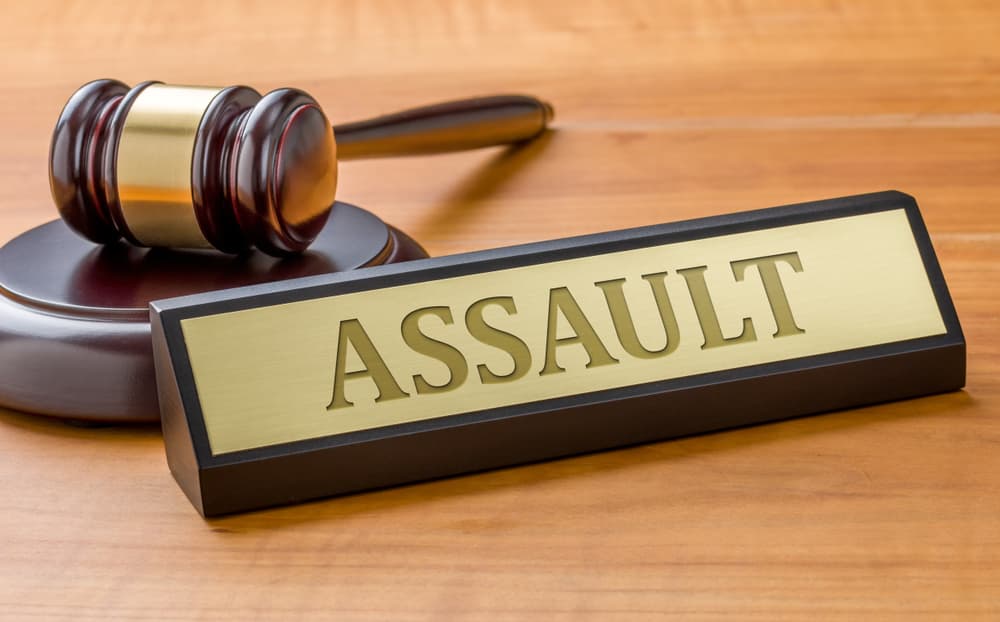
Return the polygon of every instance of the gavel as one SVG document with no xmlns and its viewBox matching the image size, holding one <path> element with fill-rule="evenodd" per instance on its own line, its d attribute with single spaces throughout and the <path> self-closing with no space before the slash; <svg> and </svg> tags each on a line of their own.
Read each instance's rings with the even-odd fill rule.
<svg viewBox="0 0 1000 622">
<path fill-rule="evenodd" d="M 107 244 L 122 240 L 145 247 L 214 248 L 227 253 L 242 253 L 254 247 L 272 256 L 294 255 L 306 249 L 324 227 L 335 199 L 338 160 L 447 152 L 527 141 L 543 133 L 553 116 L 552 106 L 531 96 L 501 95 L 438 104 L 333 127 L 315 99 L 298 89 L 280 88 L 263 96 L 245 85 L 221 88 L 171 85 L 150 81 L 130 88 L 122 82 L 104 79 L 85 84 L 71 96 L 58 119 L 51 142 L 49 163 L 51 195 L 64 221 L 74 231 L 93 242 Z"/>
</svg>

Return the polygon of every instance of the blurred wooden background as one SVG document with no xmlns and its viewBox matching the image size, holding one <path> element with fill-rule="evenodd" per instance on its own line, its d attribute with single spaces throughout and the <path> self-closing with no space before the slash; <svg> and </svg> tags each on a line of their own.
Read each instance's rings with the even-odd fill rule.
<svg viewBox="0 0 1000 622">
<path fill-rule="evenodd" d="M 96 77 L 218 85 L 297 86 L 314 94 L 336 122 L 450 98 L 497 92 L 528 92 L 547 98 L 557 106 L 556 132 L 531 148 L 342 165 L 339 198 L 365 206 L 415 236 L 437 255 L 890 188 L 908 191 L 920 202 L 969 341 L 969 387 L 963 392 L 208 521 L 198 516 L 169 476 L 158 429 L 81 429 L 8 411 L 0 414 L 0 619 L 421 620 L 871 619 L 996 620 L 1000 615 L 1000 286 L 1000 5 L 994 2 L 589 2 L 499 1 L 215 2 L 6 2 L 0 9 L 0 243 L 52 217 L 45 164 L 49 135 L 63 103 L 77 86 Z"/>
</svg>

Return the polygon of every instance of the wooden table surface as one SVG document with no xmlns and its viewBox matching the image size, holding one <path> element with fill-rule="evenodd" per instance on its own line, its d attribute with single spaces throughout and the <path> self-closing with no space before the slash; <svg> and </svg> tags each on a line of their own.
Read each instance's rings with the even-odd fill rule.
<svg viewBox="0 0 1000 622">
<path fill-rule="evenodd" d="M 436 255 L 892 188 L 917 196 L 968 338 L 968 387 L 961 392 L 207 521 L 197 515 L 170 476 L 157 428 L 84 429 L 9 411 L 0 411 L 0 619 L 155 620 L 571 620 L 998 619 L 1000 615 L 1000 287 L 1000 6 L 994 2 L 551 2 L 377 1 L 300 3 L 45 1 L 4 3 L 0 16 L 0 243 L 53 217 L 45 172 L 49 134 L 63 102 L 78 85 L 97 77 L 215 85 L 298 86 L 314 94 L 337 122 L 442 99 L 498 92 L 528 92 L 550 99 L 557 108 L 557 131 L 531 148 L 342 165 L 339 198 L 366 206 L 418 238 Z"/>
</svg>

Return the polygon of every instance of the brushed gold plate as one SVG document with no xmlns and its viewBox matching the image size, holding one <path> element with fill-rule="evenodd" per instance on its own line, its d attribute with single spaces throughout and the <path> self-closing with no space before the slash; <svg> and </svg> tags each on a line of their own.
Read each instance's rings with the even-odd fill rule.
<svg viewBox="0 0 1000 622">
<path fill-rule="evenodd" d="M 187 319 L 181 322 L 212 452 L 216 454 L 408 422 L 940 334 L 946 331 L 904 211 L 900 209 L 579 258 Z M 781 334 L 761 273 L 780 290 L 774 304 L 790 309 L 793 319 Z M 627 352 L 618 330 L 634 330 L 644 352 L 657 354 L 641 358 Z M 663 304 L 674 338 L 670 345 L 651 281 L 662 287 L 669 302 Z M 502 347 L 485 343 L 483 339 L 500 338 Z M 717 329 L 724 338 L 705 344 Z M 550 333 L 550 316 L 555 316 L 555 333 Z"/>
</svg>

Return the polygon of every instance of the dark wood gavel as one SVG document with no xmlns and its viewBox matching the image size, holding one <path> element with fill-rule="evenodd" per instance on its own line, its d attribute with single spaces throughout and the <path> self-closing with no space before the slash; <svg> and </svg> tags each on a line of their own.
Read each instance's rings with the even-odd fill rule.
<svg viewBox="0 0 1000 622">
<path fill-rule="evenodd" d="M 255 247 L 276 257 L 301 252 L 314 240 L 326 222 L 336 195 L 337 160 L 444 152 L 526 141 L 542 133 L 554 114 L 551 105 L 529 96 L 496 96 L 445 103 L 332 127 L 315 99 L 297 89 L 278 89 L 263 96 L 245 85 L 220 88 L 167 85 L 148 81 L 131 88 L 115 80 L 97 80 L 80 87 L 67 102 L 54 130 L 50 152 L 50 183 L 53 199 L 64 221 L 77 233 L 96 243 L 110 243 L 122 239 L 139 246 L 217 249 L 236 254 Z"/>
</svg>

